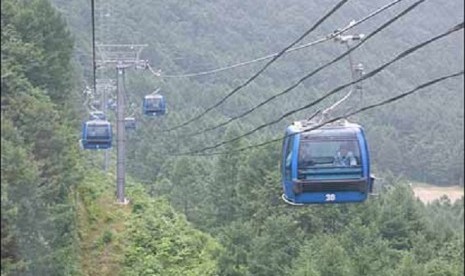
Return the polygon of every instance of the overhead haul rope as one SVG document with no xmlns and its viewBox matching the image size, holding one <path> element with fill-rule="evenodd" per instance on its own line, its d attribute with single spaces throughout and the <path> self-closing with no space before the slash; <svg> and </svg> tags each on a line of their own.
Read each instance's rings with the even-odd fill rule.
<svg viewBox="0 0 465 276">
<path fill-rule="evenodd" d="M 302 131 L 303 132 L 314 130 L 320 128 L 325 125 L 343 119 L 350 117 L 357 114 L 362 113 L 368 110 L 372 109 L 388 104 L 392 103 L 410 95 L 416 93 L 422 89 L 430 86 L 444 81 L 448 79 L 464 75 L 464 70 L 458 72 L 440 77 L 429 81 L 422 84 L 408 91 L 380 102 L 364 107 L 352 112 L 344 114 L 344 115 L 330 119 L 313 127 L 306 129 Z M 175 156 L 186 155 L 204 156 L 221 155 L 234 153 L 238 153 L 243 151 L 264 146 L 273 143 L 281 141 L 286 138 L 297 134 L 302 132 L 298 132 L 299 133 L 290 134 L 271 140 L 263 142 L 259 144 L 252 145 L 241 148 L 235 150 L 218 152 L 207 153 L 191 154 L 188 153 L 184 154 L 174 154 Z"/>
<path fill-rule="evenodd" d="M 202 149 L 189 152 L 186 154 L 194 154 L 199 153 L 222 146 L 223 145 L 236 141 L 244 137 L 248 136 L 261 129 L 274 124 L 291 115 L 295 113 L 311 107 L 317 104 L 332 95 L 347 87 L 357 83 L 364 80 L 372 77 L 380 72 L 390 65 L 401 59 L 406 57 L 425 46 L 452 33 L 457 31 L 463 29 L 464 24 L 463 22 L 440 34 L 406 50 L 399 54 L 392 60 L 371 71 L 355 81 L 350 82 L 340 86 L 330 91 L 318 99 L 302 107 L 288 112 L 284 114 L 280 117 L 268 123 L 263 124 L 260 126 L 239 136 Z M 419 1 L 415 4 L 417 4 L 423 1 Z M 403 13 L 405 14 L 406 10 Z M 411 6 L 409 9 L 413 7 Z"/>
<path fill-rule="evenodd" d="M 333 7 L 333 8 L 320 19 L 309 29 L 296 40 L 289 45 L 281 51 L 268 62 L 257 72 L 245 82 L 235 88 L 227 95 L 215 104 L 211 106 L 204 111 L 200 114 L 190 119 L 185 122 L 178 125 L 162 131 L 163 132 L 168 132 L 182 127 L 187 125 L 192 122 L 197 120 L 204 116 L 207 113 L 220 105 L 242 88 L 246 86 L 256 78 L 263 72 L 273 63 L 288 50 L 305 38 L 309 34 L 314 30 L 328 18 L 344 4 L 349 0 L 342 0 Z"/>
<path fill-rule="evenodd" d="M 356 21 L 352 21 L 345 27 L 340 30 L 333 33 L 329 34 L 325 37 L 310 43 L 306 47 L 330 40 L 358 25 L 364 22 L 401 1 L 403 0 L 397 0 L 390 3 L 379 8 L 368 15 Z M 201 117 L 206 113 L 220 104 L 216 104 L 216 105 L 208 109 L 198 116 L 184 123 L 174 127 L 164 130 L 167 131 L 171 131 L 186 125 L 195 120 Z M 212 130 L 222 126 L 238 118 L 235 118 L 231 118 L 231 119 L 217 126 L 212 127 L 205 130 L 206 131 Z M 250 110 L 238 116 L 239 118 L 244 116 L 253 111 L 254 110 Z M 258 108 L 267 102 L 260 104 L 252 109 Z M 222 100 L 223 102 L 229 95 Z M 278 55 L 274 54 L 269 57 Z M 154 70 L 149 67 L 152 72 Z M 266 101 L 270 101 L 273 99 L 269 99 Z M 234 92 L 237 88 L 232 91 Z M 276 95 L 277 97 L 281 95 Z"/>
<path fill-rule="evenodd" d="M 91 20 L 92 36 L 91 41 L 92 39 L 92 66 L 93 78 L 92 76 L 93 82 L 93 89 L 88 87 L 87 83 L 84 79 L 85 84 L 85 88 L 83 92 L 84 95 L 85 93 L 84 105 L 88 113 L 91 113 L 91 109 L 95 111 L 98 110 L 89 101 L 94 99 L 94 95 L 92 94 L 96 93 L 96 64 L 95 55 L 96 57 L 95 50 L 95 27 L 94 6 L 94 0 L 91 0 Z"/>
<path fill-rule="evenodd" d="M 319 67 L 313 71 L 302 78 L 293 85 L 281 92 L 269 98 L 257 105 L 239 115 L 231 117 L 231 118 L 224 122 L 197 132 L 185 136 L 193 136 L 217 129 L 218 128 L 226 125 L 249 114 L 255 110 L 263 106 L 269 102 L 288 93 L 294 89 L 306 80 L 322 70 L 337 62 L 346 56 L 359 47 L 382 30 L 404 15 L 409 12 L 415 8 L 425 0 L 419 0 L 390 20 L 371 33 L 359 43 L 355 46 L 351 48 L 331 61 Z M 378 11 L 382 10 L 380 8 Z"/>
<path fill-rule="evenodd" d="M 201 131 L 190 134 L 192 136 L 201 134 L 218 128 L 226 125 L 237 119 L 244 117 L 250 113 L 271 101 L 288 93 L 294 89 L 306 80 L 314 75 L 320 71 L 344 58 L 346 56 L 359 47 L 382 30 L 386 28 L 391 24 L 415 8 L 425 0 L 419 0 L 391 19 L 379 27 L 359 43 L 355 46 L 351 48 L 331 61 L 317 68 L 283 91 L 267 99 L 259 104 L 248 110 L 239 115 L 235 116 L 224 122 L 212 127 L 207 128 Z"/>
<path fill-rule="evenodd" d="M 96 90 L 96 56 L 95 51 L 96 53 L 95 40 L 95 27 L 94 4 L 94 0 L 91 0 L 91 11 L 92 37 L 92 59 L 93 65 L 92 63 L 93 69 L 93 86 L 95 92 Z"/>
<path fill-rule="evenodd" d="M 205 75 L 212 74 L 236 68 L 241 67 L 272 58 L 278 55 L 280 53 L 278 52 L 248 61 L 237 63 L 235 64 L 206 71 L 191 73 L 175 75 L 166 75 L 162 74 L 162 71 L 156 71 L 150 67 L 149 68 L 153 75 L 162 78 L 183 78 L 200 76 Z M 369 19 L 379 13 L 404 0 L 395 0 L 385 5 L 374 11 L 362 19 L 357 21 L 353 21 L 347 26 L 331 35 L 339 35 Z M 326 36 L 317 40 L 295 47 L 290 48 L 284 53 L 288 53 L 310 47 L 323 42 L 327 41 L 333 37 Z"/>
</svg>

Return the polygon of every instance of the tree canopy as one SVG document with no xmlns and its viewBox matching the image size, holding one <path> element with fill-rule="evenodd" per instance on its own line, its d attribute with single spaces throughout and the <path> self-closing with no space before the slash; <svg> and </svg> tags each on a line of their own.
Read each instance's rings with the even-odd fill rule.
<svg viewBox="0 0 465 276">
<path fill-rule="evenodd" d="M 239 152 L 235 149 L 283 136 L 286 126 L 336 102 L 347 90 L 329 98 L 314 108 L 299 112 L 250 136 L 218 147 L 225 154 L 210 156 L 178 156 L 177 153 L 201 149 L 238 136 L 314 100 L 335 87 L 351 80 L 347 58 L 327 68 L 284 96 L 277 98 L 240 119 L 212 131 L 193 134 L 239 115 L 287 88 L 306 74 L 344 52 L 346 47 L 330 41 L 285 55 L 274 63 L 255 80 L 202 118 L 173 131 L 165 131 L 202 113 L 248 79 L 266 63 L 262 62 L 221 72 L 190 77 L 173 76 L 205 71 L 252 59 L 279 51 L 300 36 L 338 1 L 246 1 L 232 0 L 210 1 L 96 1 L 96 42 L 101 43 L 148 44 L 141 55 L 160 76 L 145 71 L 127 70 L 124 85 L 127 114 L 137 117 L 138 129 L 127 133 L 126 180 L 129 205 L 115 205 L 115 148 L 110 151 L 110 169 L 100 171 L 103 159 L 101 151 L 85 152 L 79 148 L 79 122 L 87 120 L 86 99 L 82 92 L 92 81 L 91 14 L 89 2 L 62 0 L 6 0 L 1 2 L 1 229 L 1 275 L 390 275 L 464 275 L 464 198 L 453 202 L 446 196 L 427 205 L 417 199 L 408 183 L 418 181 L 442 185 L 463 184 L 463 78 L 457 78 L 426 89 L 419 95 L 349 118 L 364 125 L 367 135 L 375 174 L 381 176 L 379 194 L 360 204 L 315 205 L 298 208 L 286 205 L 281 199 L 280 144 L 274 143 Z M 431 44 L 362 83 L 362 91 L 354 94 L 331 115 L 336 115 L 400 94 L 425 81 L 463 68 L 463 34 L 463 30 Z M 407 49 L 463 21 L 463 1 L 426 1 L 352 53 L 352 59 L 370 71 Z M 331 33 L 386 3 L 382 1 L 349 1 L 301 43 L 307 43 Z M 157 88 L 166 99 L 169 113 L 163 118 L 142 117 L 142 98 Z M 354 29 L 350 33 L 369 33 L 410 4 L 402 2 Z M 97 78 L 115 78 L 115 68 L 97 70 Z M 108 118 L 114 124 L 116 115 L 109 110 Z"/>
</svg>

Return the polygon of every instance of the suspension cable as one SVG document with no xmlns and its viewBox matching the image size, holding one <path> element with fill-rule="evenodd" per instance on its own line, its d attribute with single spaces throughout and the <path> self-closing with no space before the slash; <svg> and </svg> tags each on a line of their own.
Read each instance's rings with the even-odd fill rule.
<svg viewBox="0 0 465 276">
<path fill-rule="evenodd" d="M 171 128 L 161 131 L 164 132 L 168 132 L 179 128 L 189 124 L 190 123 L 199 119 L 209 112 L 223 103 L 230 97 L 238 91 L 246 86 L 250 83 L 262 73 L 273 63 L 288 50 L 298 43 L 302 40 L 313 31 L 328 18 L 349 0 L 342 0 L 335 5 L 332 9 L 321 18 L 309 29 L 296 40 L 286 47 L 275 56 L 267 63 L 257 72 L 245 82 L 235 88 L 218 102 L 212 106 L 208 108 L 200 114 L 190 119 L 185 122 Z"/>
<path fill-rule="evenodd" d="M 273 143 L 281 141 L 286 138 L 293 136 L 302 132 L 306 132 L 320 128 L 325 125 L 341 120 L 366 111 L 372 109 L 395 102 L 403 98 L 418 92 L 419 91 L 434 84 L 442 82 L 448 79 L 464 75 L 464 70 L 458 72 L 440 77 L 429 81 L 422 84 L 408 91 L 387 99 L 383 101 L 361 108 L 357 110 L 338 117 L 333 118 L 317 125 L 299 132 L 287 135 L 257 144 L 248 146 L 234 150 L 230 151 L 226 151 L 207 153 L 201 153 L 195 154 L 189 153 L 173 154 L 171 155 L 178 156 L 188 155 L 203 156 L 222 155 L 227 154 L 238 153 L 247 150 L 264 146 Z"/>
<path fill-rule="evenodd" d="M 234 64 L 227 66 L 222 67 L 215 69 L 193 73 L 182 74 L 176 75 L 165 75 L 160 71 L 156 72 L 153 68 L 149 67 L 151 73 L 155 76 L 163 78 L 183 78 L 200 76 L 212 74 L 236 68 L 241 67 L 272 58 L 278 55 L 279 51 L 268 55 L 247 61 Z M 288 53 L 306 48 L 316 45 L 329 40 L 335 35 L 341 34 L 351 29 L 376 15 L 381 12 L 404 0 L 395 0 L 383 6 L 372 12 L 363 18 L 359 20 L 350 22 L 347 26 L 340 30 L 327 36 L 306 44 L 291 48 L 290 48 L 284 52 Z"/>
<path fill-rule="evenodd" d="M 371 13 L 363 18 L 357 21 L 349 23 L 350 24 L 339 31 L 337 31 L 328 35 L 324 39 L 324 41 L 332 39 L 337 36 L 358 25 L 390 7 L 399 2 L 403 0 L 396 0 L 384 6 L 379 8 L 375 11 Z M 174 127 L 169 128 L 164 130 L 161 131 L 163 132 L 168 132 L 174 130 L 175 130 L 188 124 L 200 118 L 208 112 L 226 100 L 227 98 L 238 90 L 238 88 L 236 88 L 228 95 L 220 101 L 220 102 L 209 108 L 199 115 L 185 122 Z M 266 104 L 265 103 L 258 105 L 260 106 L 264 104 Z M 254 111 L 252 110 L 247 113 Z M 241 88 L 240 86 L 239 89 Z M 247 114 L 243 115 L 244 116 Z"/>
<path fill-rule="evenodd" d="M 347 87 L 369 78 L 370 78 L 382 71 L 387 67 L 395 62 L 404 58 L 408 56 L 416 51 L 437 40 L 447 36 L 456 31 L 463 29 L 464 24 L 463 22 L 451 28 L 445 32 L 431 38 L 404 51 L 388 62 L 373 70 L 368 73 L 357 80 L 342 85 L 328 92 L 324 95 L 318 99 L 304 106 L 294 110 L 288 112 L 284 114 L 278 118 L 270 122 L 263 124 L 256 128 L 241 135 L 231 139 L 223 141 L 212 146 L 207 147 L 189 152 L 193 154 L 202 152 L 219 147 L 226 144 L 236 141 L 242 138 L 250 135 L 259 130 L 271 125 L 275 124 L 285 118 L 295 113 L 309 108 L 317 104 L 332 95 Z M 417 4 L 421 1 L 419 1 L 415 4 Z"/>
<path fill-rule="evenodd" d="M 255 110 L 263 106 L 269 102 L 288 93 L 297 87 L 306 80 L 322 70 L 337 62 L 346 56 L 366 42 L 382 30 L 386 28 L 391 24 L 415 8 L 425 0 L 419 0 L 391 19 L 379 27 L 359 43 L 355 46 L 351 48 L 331 61 L 319 67 L 311 72 L 283 91 L 267 99 L 259 104 L 248 110 L 239 115 L 231 117 L 231 118 L 224 122 L 197 132 L 190 134 L 190 136 L 195 136 L 218 128 L 226 125 L 237 119 L 244 117 Z"/>
<path fill-rule="evenodd" d="M 93 76 L 93 86 L 95 92 L 96 90 L 96 58 L 95 31 L 95 15 L 94 17 L 95 11 L 94 4 L 94 0 L 91 0 L 91 15 L 92 35 L 92 56 Z"/>
</svg>

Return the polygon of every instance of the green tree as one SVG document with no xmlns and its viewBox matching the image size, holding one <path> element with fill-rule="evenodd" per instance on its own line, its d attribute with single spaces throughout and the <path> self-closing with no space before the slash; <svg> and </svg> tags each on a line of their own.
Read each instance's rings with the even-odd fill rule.
<svg viewBox="0 0 465 276">
<path fill-rule="evenodd" d="M 397 268 L 394 273 L 396 273 L 393 275 L 408 276 L 418 276 L 425 275 L 422 266 L 417 264 L 414 258 L 414 257 L 407 253 L 401 260 L 398 267 Z"/>
<path fill-rule="evenodd" d="M 2 93 L 1 97 L 2 109 L 2 162 L 2 185 L 6 190 L 5 209 L 11 211 L 7 217 L 2 217 L 2 228 L 4 221 L 8 234 L 1 238 L 7 237 L 10 249 L 6 250 L 20 266 L 24 275 L 60 275 L 77 273 L 77 260 L 76 233 L 71 189 L 81 180 L 80 159 L 74 139 L 76 135 L 68 116 L 76 110 L 64 108 L 75 105 L 60 93 L 66 89 L 72 91 L 70 79 L 73 72 L 69 68 L 72 44 L 64 29 L 64 25 L 48 1 L 3 1 L 2 6 L 2 64 Z M 2 264 L 7 260 L 3 258 L 4 250 L 2 246 Z M 2 265 L 2 274 L 9 273 Z M 57 90 L 61 90 L 58 97 Z"/>
<path fill-rule="evenodd" d="M 299 228 L 298 223 L 291 218 L 284 216 L 269 216 L 258 229 L 258 233 L 254 238 L 249 256 L 249 267 L 250 275 L 283 275 L 291 265 L 292 261 L 299 256 L 299 252 L 301 243 L 304 238 L 303 232 Z"/>
<path fill-rule="evenodd" d="M 211 237 L 191 227 L 183 215 L 176 214 L 166 201 L 149 198 L 141 186 L 136 186 L 129 193 L 133 207 L 133 212 L 128 222 L 125 237 L 127 237 L 127 245 L 125 249 L 124 270 L 124 275 L 216 275 L 218 270 L 216 260 L 222 248 Z"/>
<path fill-rule="evenodd" d="M 239 201 L 237 191 L 239 182 L 239 178 L 238 174 L 240 161 L 240 153 L 228 153 L 219 157 L 215 169 L 215 174 L 214 172 L 212 187 L 210 187 L 210 196 L 215 207 L 215 215 L 218 225 L 222 225 L 227 224 L 237 219 L 239 205 Z M 226 146 L 225 151 L 233 151 L 240 147 L 240 143 L 238 142 Z M 225 135 L 226 140 L 229 137 L 233 137 L 239 132 L 235 130 L 232 130 Z"/>
<path fill-rule="evenodd" d="M 318 275 L 322 276 L 331 275 L 354 275 L 352 269 L 349 256 L 343 247 L 339 243 L 339 239 L 326 235 L 322 235 L 320 236 L 316 236 L 304 245 L 298 258 L 292 263 L 292 274 L 301 275 Z"/>
</svg>

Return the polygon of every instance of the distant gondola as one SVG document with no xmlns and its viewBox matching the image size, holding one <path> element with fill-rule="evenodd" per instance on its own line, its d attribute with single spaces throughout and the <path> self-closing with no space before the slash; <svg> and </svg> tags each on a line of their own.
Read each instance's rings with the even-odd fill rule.
<svg viewBox="0 0 465 276">
<path fill-rule="evenodd" d="M 136 129 L 136 119 L 133 117 L 127 117 L 124 119 L 125 129 L 132 130 Z"/>
<path fill-rule="evenodd" d="M 283 142 L 282 161 L 282 183 L 284 192 L 283 199 L 288 203 L 294 205 L 353 202 L 363 202 L 372 190 L 374 180 L 370 173 L 370 161 L 367 143 L 363 129 L 360 125 L 343 121 L 321 127 L 310 131 L 305 131 L 315 125 L 306 121 L 298 121 L 286 129 L 286 137 Z"/>
<path fill-rule="evenodd" d="M 107 149 L 112 147 L 112 130 L 111 125 L 108 121 L 104 120 L 91 120 L 83 123 L 82 132 L 82 138 L 81 142 L 84 149 Z"/>
<path fill-rule="evenodd" d="M 145 115 L 152 116 L 158 116 L 165 115 L 166 113 L 166 106 L 165 101 L 163 96 L 159 94 L 151 94 L 145 96 L 143 102 L 143 112 Z"/>
<path fill-rule="evenodd" d="M 116 110 L 117 105 L 115 100 L 111 99 L 109 99 L 107 103 L 107 108 L 111 110 Z"/>
</svg>

